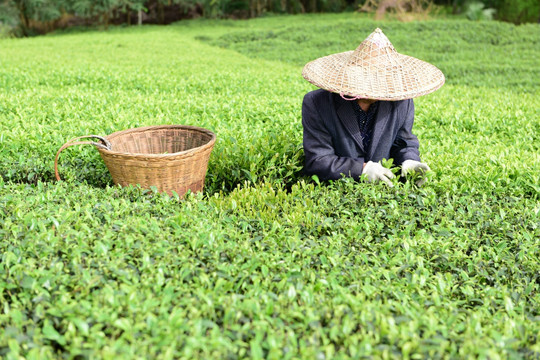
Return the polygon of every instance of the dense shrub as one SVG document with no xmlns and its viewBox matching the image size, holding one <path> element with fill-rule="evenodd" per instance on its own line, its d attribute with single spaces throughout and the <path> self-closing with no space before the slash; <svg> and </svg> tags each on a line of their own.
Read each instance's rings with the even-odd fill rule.
<svg viewBox="0 0 540 360">
<path fill-rule="evenodd" d="M 202 0 L 101 0 L 97 1 L 81 0 L 2 0 L 0 4 L 0 24 L 7 24 L 12 28 L 15 35 L 22 35 L 26 36 L 49 32 L 58 28 L 64 28 L 71 25 L 104 25 L 126 23 L 152 23 L 167 24 L 182 19 L 203 16 L 213 18 L 229 17 L 238 18 L 256 17 L 269 13 L 276 13 L 337 12 L 345 9 L 354 10 L 357 6 L 357 0 Z"/>
<path fill-rule="evenodd" d="M 271 14 L 291 14 L 325 12 L 336 12 L 357 10 L 367 3 L 363 0 L 194 0 L 102 0 L 98 1 L 80 0 L 2 0 L 0 4 L 0 37 L 8 35 L 25 36 L 47 33 L 56 29 L 79 25 L 103 25 L 107 28 L 109 24 L 169 24 L 178 20 L 195 18 L 201 16 L 209 18 L 250 18 Z M 454 13 L 465 13 L 469 19 L 492 19 L 495 12 L 497 19 L 516 23 L 535 22 L 540 21 L 540 3 L 535 0 L 482 0 L 476 1 L 454 0 L 440 0 L 436 1 L 426 0 L 421 6 L 424 12 L 431 12 L 433 3 L 453 8 Z M 415 19 L 407 14 L 400 14 L 399 19 Z"/>
<path fill-rule="evenodd" d="M 484 9 L 494 9 L 496 12 L 496 18 L 502 20 L 515 23 L 517 24 L 531 22 L 536 23 L 540 22 L 540 2 L 533 0 L 480 0 L 476 1 L 472 0 L 434 0 L 437 4 L 449 6 L 457 13 L 461 12 L 465 13 L 470 6 L 471 3 L 482 3 Z"/>
<path fill-rule="evenodd" d="M 540 35 L 537 25 L 530 24 L 517 27 L 511 24 L 494 22 L 473 23 L 463 20 L 417 22 L 405 25 L 398 22 L 374 21 L 365 17 L 362 21 L 342 20 L 322 25 L 313 23 L 311 27 L 290 25 L 280 29 L 272 29 L 257 31 L 233 31 L 220 37 L 206 40 L 214 44 L 235 50 L 249 56 L 286 62 L 300 67 L 309 59 L 314 59 L 325 55 L 329 52 L 339 52 L 353 49 L 363 40 L 359 34 L 368 34 L 377 27 L 381 27 L 395 43 L 398 51 L 415 56 L 438 65 L 446 76 L 448 83 L 475 86 L 505 86 L 527 92 L 535 93 L 538 89 L 538 78 L 540 78 L 540 69 L 535 49 L 540 46 Z M 408 28 L 416 36 L 409 36 L 403 29 Z"/>
<path fill-rule="evenodd" d="M 518 24 L 528 22 L 540 22 L 540 2 L 535 0 L 498 0 L 496 3 L 496 7 L 498 11 L 499 17 L 502 20 L 509 21 Z"/>
<path fill-rule="evenodd" d="M 301 66 L 313 58 L 353 47 L 373 30 L 374 23 L 356 14 L 271 17 L 248 21 L 191 21 L 168 27 L 114 28 L 106 33 L 94 31 L 33 38 L 0 40 L 0 279 L 0 356 L 8 359 L 101 358 L 213 359 L 382 358 L 536 358 L 540 353 L 540 266 L 540 148 L 540 100 L 537 76 L 539 26 L 438 20 L 423 24 L 378 23 L 400 51 L 429 60 L 444 70 L 449 82 L 434 94 L 416 99 L 415 132 L 421 140 L 421 157 L 434 169 L 423 189 L 397 182 L 394 188 L 344 180 L 323 184 L 297 174 L 302 165 L 300 108 L 303 95 L 314 88 L 301 77 Z M 218 140 L 210 160 L 205 193 L 189 196 L 184 201 L 133 188 L 115 188 L 95 149 L 88 147 L 73 148 L 62 153 L 59 169 L 66 181 L 53 182 L 53 160 L 57 149 L 70 137 L 91 133 L 106 134 L 126 128 L 166 123 L 199 125 L 217 132 Z M 502 51 L 513 55 L 511 69 Z"/>
</svg>

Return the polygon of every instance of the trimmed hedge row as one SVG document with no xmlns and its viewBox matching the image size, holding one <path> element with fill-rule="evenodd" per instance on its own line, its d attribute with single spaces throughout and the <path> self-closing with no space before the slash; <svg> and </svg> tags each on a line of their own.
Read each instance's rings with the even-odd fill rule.
<svg viewBox="0 0 540 360">
<path fill-rule="evenodd" d="M 514 358 L 539 356 L 540 216 L 539 88 L 534 82 L 497 73 L 485 84 L 480 83 L 481 68 L 472 68 L 470 77 L 455 77 L 450 69 L 464 69 L 462 62 L 470 62 L 472 49 L 457 47 L 452 62 L 438 40 L 459 39 L 471 23 L 447 21 L 424 23 L 435 28 L 457 28 L 451 37 L 424 36 L 426 41 L 403 44 L 421 25 L 383 23 L 383 29 L 398 50 L 420 57 L 432 50 L 430 61 L 445 70 L 449 82 L 436 93 L 415 100 L 417 112 L 414 130 L 421 142 L 421 156 L 434 169 L 423 189 L 396 182 L 395 188 L 344 180 L 325 184 L 301 175 L 302 159 L 300 109 L 303 94 L 314 88 L 301 77 L 301 52 L 306 62 L 321 54 L 347 50 L 366 37 L 373 26 L 364 17 L 351 14 L 271 18 L 245 22 L 195 21 L 167 28 L 147 27 L 0 41 L 0 88 L 0 330 L 0 355 L 8 359 L 81 358 L 275 358 Z M 82 147 L 64 151 L 60 166 L 65 182 L 53 182 L 52 165 L 55 152 L 70 137 L 91 133 L 106 134 L 126 128 L 163 123 L 183 123 L 209 128 L 219 135 L 209 166 L 206 190 L 183 201 L 140 189 L 114 187 L 95 149 Z M 299 35 L 319 34 L 301 43 L 275 37 L 272 47 L 257 39 L 258 34 L 288 27 L 293 19 Z M 540 57 L 536 46 L 514 58 L 516 72 L 523 74 Z M 251 33 L 255 41 L 235 41 L 228 50 L 211 45 Z M 349 28 L 371 25 L 342 40 L 331 28 Z M 520 28 L 502 24 L 492 29 L 495 38 Z M 509 54 L 533 43 L 525 38 L 506 49 Z M 487 67 L 506 66 L 506 58 L 492 56 Z M 540 27 L 531 25 L 529 30 L 535 40 Z M 482 47 L 497 54 L 499 44 Z"/>
</svg>

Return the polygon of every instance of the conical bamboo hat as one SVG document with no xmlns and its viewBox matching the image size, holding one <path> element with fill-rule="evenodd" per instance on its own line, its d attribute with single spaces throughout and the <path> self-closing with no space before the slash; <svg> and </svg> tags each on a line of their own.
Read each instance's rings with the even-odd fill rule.
<svg viewBox="0 0 540 360">
<path fill-rule="evenodd" d="M 433 92 L 441 87 L 445 81 L 443 73 L 435 66 L 416 58 L 398 53 L 388 39 L 378 27 L 355 50 L 322 57 L 306 64 L 302 73 L 303 77 L 311 83 L 323 89 L 354 99 L 400 100 L 413 98 Z"/>
</svg>

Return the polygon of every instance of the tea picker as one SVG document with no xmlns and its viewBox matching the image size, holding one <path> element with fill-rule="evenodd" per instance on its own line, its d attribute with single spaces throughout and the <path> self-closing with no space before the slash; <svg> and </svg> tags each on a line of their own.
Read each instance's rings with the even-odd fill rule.
<svg viewBox="0 0 540 360">
<path fill-rule="evenodd" d="M 357 179 L 363 177 L 370 182 L 382 181 L 391 186 L 394 173 L 380 163 L 384 159 L 393 159 L 393 164 L 401 167 L 401 177 L 413 173 L 423 174 L 431 168 L 421 161 L 419 154 L 419 141 L 412 131 L 414 119 L 414 104 L 412 99 L 433 92 L 441 87 L 445 81 L 443 73 L 433 65 L 415 58 L 398 53 L 380 29 L 376 29 L 354 50 L 322 57 L 306 64 L 303 70 L 304 78 L 321 89 L 305 94 L 302 107 L 303 141 L 305 157 L 305 174 L 316 175 L 323 180 L 339 179 L 345 176 Z M 426 179 L 422 176 L 417 185 L 422 185 Z"/>
</svg>

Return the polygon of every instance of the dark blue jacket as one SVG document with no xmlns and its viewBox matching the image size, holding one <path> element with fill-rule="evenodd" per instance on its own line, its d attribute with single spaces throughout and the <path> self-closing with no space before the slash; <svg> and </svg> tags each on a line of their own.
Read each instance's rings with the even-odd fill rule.
<svg viewBox="0 0 540 360">
<path fill-rule="evenodd" d="M 364 162 L 371 161 L 377 162 L 385 158 L 394 160 L 394 165 L 400 166 L 407 159 L 420 161 L 418 138 L 411 132 L 414 120 L 414 104 L 412 99 L 397 101 L 380 101 L 378 111 L 375 119 L 371 142 L 368 149 L 364 149 L 356 116 L 351 102 L 343 99 L 337 94 L 320 89 L 305 94 L 302 107 L 303 141 L 305 157 L 305 165 L 304 172 L 309 175 L 316 174 L 321 180 L 338 179 L 344 175 L 358 179 L 362 172 Z"/>
</svg>

